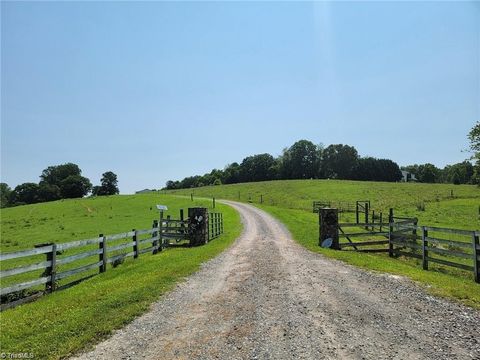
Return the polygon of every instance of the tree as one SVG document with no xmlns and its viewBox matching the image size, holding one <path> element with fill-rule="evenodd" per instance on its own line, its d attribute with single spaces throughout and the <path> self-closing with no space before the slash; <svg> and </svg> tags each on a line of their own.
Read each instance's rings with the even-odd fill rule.
<svg viewBox="0 0 480 360">
<path fill-rule="evenodd" d="M 472 183 L 477 183 L 480 187 L 480 121 L 477 121 L 476 126 L 475 124 L 467 136 L 470 142 L 470 148 L 474 153 L 471 159 L 475 161 L 474 172 L 472 179 Z"/>
<path fill-rule="evenodd" d="M 17 204 L 15 205 L 31 204 L 39 202 L 38 192 L 39 188 L 39 185 L 35 183 L 24 183 L 15 187 L 12 193 L 12 203 Z"/>
<path fill-rule="evenodd" d="M 3 208 L 4 208 L 10 205 L 10 199 L 12 192 L 11 188 L 5 183 L 0 183 L 0 207 Z"/>
<path fill-rule="evenodd" d="M 318 157 L 318 146 L 307 140 L 300 140 L 293 144 L 291 147 L 284 151 L 283 158 L 283 165 L 282 174 L 284 178 L 291 179 L 308 179 L 316 177 L 317 173 Z"/>
<path fill-rule="evenodd" d="M 387 159 L 378 159 L 371 157 L 364 158 L 359 158 L 356 166 L 354 172 L 354 179 L 359 180 L 378 181 L 382 181 L 393 182 L 398 181 L 402 178 L 402 174 L 399 167 L 396 163 L 391 160 Z"/>
<path fill-rule="evenodd" d="M 436 183 L 440 176 L 440 169 L 439 169 L 432 164 L 430 163 L 426 163 L 426 164 L 418 166 L 418 171 L 417 178 L 420 182 L 425 183 Z"/>
<path fill-rule="evenodd" d="M 232 184 L 240 182 L 240 165 L 236 162 L 233 163 L 228 165 L 224 168 L 223 175 L 223 181 L 221 181 L 225 184 Z"/>
<path fill-rule="evenodd" d="M 345 179 L 354 179 L 354 172 L 359 158 L 357 150 L 352 146 L 340 144 L 335 145 L 331 145 L 323 150 L 321 165 L 323 169 L 323 175 L 328 178 Z"/>
<path fill-rule="evenodd" d="M 474 168 L 472 164 L 468 161 L 463 161 L 465 162 L 445 166 L 442 172 L 442 181 L 444 182 L 456 184 L 466 184 L 471 182 L 474 174 Z"/>
<path fill-rule="evenodd" d="M 47 183 L 47 184 L 60 186 L 61 182 L 70 176 L 81 175 L 81 171 L 77 164 L 69 163 L 54 166 L 50 166 L 43 170 L 40 176 L 40 183 Z"/>
<path fill-rule="evenodd" d="M 88 194 L 92 187 L 90 180 L 86 178 L 79 175 L 70 175 L 65 179 L 61 181 L 60 185 L 60 189 L 62 198 L 80 198 Z"/>
<path fill-rule="evenodd" d="M 57 200 L 61 198 L 61 194 L 59 186 L 46 183 L 40 183 L 38 190 L 38 194 L 39 202 L 44 202 L 53 201 Z"/>
<path fill-rule="evenodd" d="M 91 184 L 88 178 L 81 176 L 81 170 L 76 164 L 70 163 L 60 165 L 50 166 L 43 170 L 40 176 L 40 185 L 58 186 L 61 198 L 73 198 L 82 197 L 88 193 L 91 189 Z M 52 195 L 52 188 L 49 188 L 47 192 Z"/>
<path fill-rule="evenodd" d="M 114 172 L 109 171 L 102 174 L 101 182 L 101 186 L 99 188 L 95 189 L 97 193 L 96 195 L 114 195 L 119 193 L 117 176 Z"/>
<path fill-rule="evenodd" d="M 247 182 L 264 181 L 273 179 L 274 175 L 272 171 L 275 161 L 272 155 L 266 153 L 250 156 L 245 158 L 240 165 L 240 180 L 243 182 Z"/>
</svg>

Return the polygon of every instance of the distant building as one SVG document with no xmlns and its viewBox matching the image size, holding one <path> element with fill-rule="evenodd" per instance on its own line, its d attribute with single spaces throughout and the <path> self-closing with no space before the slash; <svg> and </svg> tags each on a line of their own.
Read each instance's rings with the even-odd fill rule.
<svg viewBox="0 0 480 360">
<path fill-rule="evenodd" d="M 135 195 L 136 194 L 141 194 L 154 192 L 157 190 L 144 189 L 139 191 L 136 191 Z"/>
<path fill-rule="evenodd" d="M 401 170 L 402 176 L 402 182 L 414 182 L 418 181 L 415 176 L 415 175 L 407 171 Z"/>
</svg>

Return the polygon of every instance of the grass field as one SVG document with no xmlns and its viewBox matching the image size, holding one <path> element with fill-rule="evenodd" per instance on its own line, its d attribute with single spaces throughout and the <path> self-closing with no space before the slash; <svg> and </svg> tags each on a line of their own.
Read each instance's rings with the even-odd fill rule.
<svg viewBox="0 0 480 360">
<path fill-rule="evenodd" d="M 215 211 L 223 211 L 225 234 L 204 246 L 192 248 L 172 248 L 155 255 L 147 254 L 141 255 L 138 260 L 129 259 L 114 269 L 109 266 L 107 272 L 91 278 L 73 287 L 47 295 L 34 302 L 0 313 L 0 352 L 11 353 L 32 353 L 38 359 L 56 359 L 65 357 L 105 337 L 115 329 L 120 328 L 148 309 L 149 305 L 185 277 L 196 271 L 201 263 L 217 255 L 233 242 L 241 230 L 240 218 L 234 210 L 218 203 Z M 102 197 L 90 199 L 63 201 L 25 206 L 2 210 L 1 228 L 2 252 L 31 248 L 34 244 L 52 241 L 61 242 L 94 237 L 100 233 L 111 234 L 136 229 L 148 229 L 158 214 L 154 206 L 159 203 L 167 205 L 173 218 L 177 218 L 179 209 L 197 206 L 211 207 L 211 201 L 185 199 L 156 194 Z"/>
<path fill-rule="evenodd" d="M 372 209 L 378 212 L 382 211 L 388 215 L 388 208 L 394 208 L 396 215 L 405 215 L 418 217 L 421 224 L 433 226 L 440 226 L 463 229 L 480 229 L 480 188 L 472 185 L 403 183 L 370 182 L 327 180 L 289 180 L 202 187 L 200 188 L 168 191 L 169 194 L 195 195 L 201 197 L 213 197 L 254 203 L 258 204 L 262 195 L 264 205 L 268 205 L 291 209 L 312 210 L 312 200 L 318 200 L 352 202 L 359 200 L 370 200 Z M 419 210 L 423 204 L 425 211 Z M 453 190 L 453 199 L 451 195 Z"/>
<path fill-rule="evenodd" d="M 326 180 L 291 180 L 204 187 L 202 188 L 168 191 L 173 194 L 188 195 L 194 192 L 194 197 L 216 197 L 252 203 L 262 208 L 284 223 L 298 242 L 310 250 L 367 269 L 406 276 L 424 285 L 430 293 L 455 299 L 473 307 L 480 308 L 480 286 L 474 282 L 472 273 L 438 265 L 430 265 L 430 271 L 423 271 L 419 260 L 401 257 L 397 259 L 390 258 L 385 254 L 368 254 L 349 251 L 335 251 L 319 248 L 318 243 L 318 214 L 312 214 L 312 200 L 352 202 L 359 200 L 371 200 L 372 209 L 388 214 L 389 207 L 394 208 L 396 215 L 419 217 L 419 225 L 423 225 L 474 230 L 480 229 L 479 207 L 480 203 L 480 188 L 468 185 L 458 186 L 443 184 L 384 183 Z M 353 221 L 354 214 L 341 214 L 341 221 Z M 260 194 L 264 200 L 260 205 Z"/>
</svg>

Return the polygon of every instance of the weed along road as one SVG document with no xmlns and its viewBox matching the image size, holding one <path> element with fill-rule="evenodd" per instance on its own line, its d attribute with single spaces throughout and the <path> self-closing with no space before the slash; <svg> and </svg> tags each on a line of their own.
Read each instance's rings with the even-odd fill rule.
<svg viewBox="0 0 480 360">
<path fill-rule="evenodd" d="M 307 251 L 295 243 L 282 225 L 264 212 L 250 205 L 227 202 L 241 213 L 245 231 L 232 247 L 216 258 L 203 265 L 199 271 L 154 305 L 149 312 L 138 318 L 87 353 L 79 355 L 78 359 L 319 359 L 325 358 L 352 359 L 480 359 L 480 312 L 472 309 L 430 296 L 411 282 L 400 277 L 364 271 Z"/>
</svg>

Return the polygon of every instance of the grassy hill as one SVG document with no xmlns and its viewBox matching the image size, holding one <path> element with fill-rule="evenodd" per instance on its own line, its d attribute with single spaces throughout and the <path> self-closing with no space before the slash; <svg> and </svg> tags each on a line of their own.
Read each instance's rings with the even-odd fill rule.
<svg viewBox="0 0 480 360">
<path fill-rule="evenodd" d="M 143 254 L 136 260 L 130 258 L 116 268 L 108 267 L 108 271 L 93 277 L 73 287 L 47 295 L 34 302 L 3 311 L 0 315 L 0 353 L 33 353 L 35 358 L 46 359 L 63 358 L 105 337 L 115 329 L 120 328 L 149 308 L 150 304 L 184 278 L 197 270 L 201 263 L 219 254 L 237 238 L 241 230 L 240 218 L 236 212 L 228 206 L 217 204 L 216 210 L 224 214 L 224 234 L 206 245 L 193 248 L 172 248 L 155 255 Z M 166 214 L 178 219 L 179 209 L 198 206 L 211 207 L 212 201 L 186 199 L 153 193 L 144 195 L 103 197 L 62 201 L 1 209 L 1 253 L 30 248 L 35 244 L 53 241 L 57 243 L 95 237 L 100 233 L 113 234 L 135 229 L 149 229 L 152 225 L 152 220 L 158 217 L 155 204 L 166 204 L 169 209 Z M 14 264 L 6 262 L 1 268 L 17 266 L 22 262 Z M 2 287 L 9 285 L 6 281 L 2 281 Z M 39 274 L 29 273 L 37 279 Z"/>
<path fill-rule="evenodd" d="M 394 208 L 395 214 L 413 216 L 418 217 L 421 224 L 466 229 L 480 229 L 480 188 L 472 185 L 403 183 L 370 182 L 329 180 L 283 180 L 276 181 L 214 186 L 168 191 L 169 194 L 193 195 L 200 197 L 215 197 L 259 204 L 262 196 L 263 204 L 288 209 L 297 209 L 309 212 L 312 210 L 312 200 L 319 200 L 349 202 L 353 203 L 357 200 L 370 200 L 372 209 L 378 212 L 382 211 L 387 214 L 389 208 Z"/>
<path fill-rule="evenodd" d="M 480 203 L 480 189 L 475 186 L 465 185 L 398 183 L 364 182 L 325 180 L 291 180 L 215 186 L 171 191 L 167 193 L 188 196 L 193 193 L 195 197 L 214 197 L 249 202 L 267 211 L 285 224 L 292 234 L 296 241 L 310 250 L 366 269 L 406 276 L 420 283 L 432 294 L 448 297 L 474 307 L 480 308 L 480 285 L 473 282 L 473 273 L 437 265 L 430 265 L 430 271 L 423 271 L 420 260 L 409 258 L 389 258 L 386 253 L 376 254 L 359 253 L 352 251 L 338 251 L 320 248 L 318 244 L 318 214 L 312 213 L 312 200 L 319 200 L 349 202 L 353 203 L 357 200 L 370 200 L 372 208 L 377 212 L 383 211 L 386 216 L 390 207 L 394 208 L 395 214 L 419 217 L 419 225 L 423 225 L 476 230 L 480 229 L 479 207 Z M 341 214 L 341 221 L 352 221 L 355 214 Z M 259 204 L 262 197 L 263 203 Z"/>
</svg>

